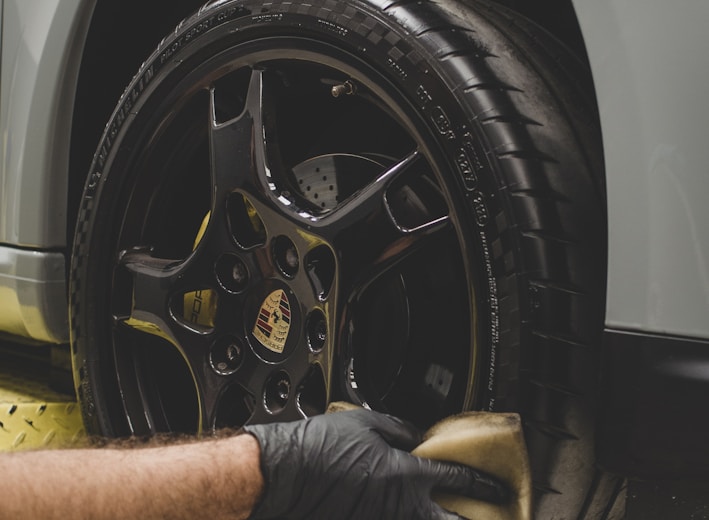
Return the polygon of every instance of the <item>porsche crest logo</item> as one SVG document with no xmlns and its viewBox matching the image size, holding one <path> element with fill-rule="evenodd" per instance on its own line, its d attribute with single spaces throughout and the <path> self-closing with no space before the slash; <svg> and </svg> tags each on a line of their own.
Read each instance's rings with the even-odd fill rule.
<svg viewBox="0 0 709 520">
<path fill-rule="evenodd" d="M 283 353 L 290 328 L 291 317 L 289 301 L 284 291 L 280 289 L 269 294 L 262 304 L 253 329 L 253 333 L 255 337 L 263 346 L 272 351 L 278 353 Z"/>
</svg>

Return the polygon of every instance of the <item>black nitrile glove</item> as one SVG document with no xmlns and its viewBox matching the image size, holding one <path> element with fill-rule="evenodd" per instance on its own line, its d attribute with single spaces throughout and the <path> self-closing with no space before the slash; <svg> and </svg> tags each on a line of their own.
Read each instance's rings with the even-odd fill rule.
<svg viewBox="0 0 709 520">
<path fill-rule="evenodd" d="M 407 453 L 421 442 L 420 433 L 412 426 L 394 417 L 362 409 L 318 416 L 298 422 L 247 426 L 243 429 L 257 438 L 261 448 L 261 465 L 265 483 L 263 496 L 252 514 L 252 519 L 367 520 L 384 519 L 427 520 L 460 519 L 458 515 L 445 511 L 430 498 L 432 489 L 497 502 L 503 501 L 505 490 L 496 481 L 465 466 L 418 458 Z"/>
</svg>

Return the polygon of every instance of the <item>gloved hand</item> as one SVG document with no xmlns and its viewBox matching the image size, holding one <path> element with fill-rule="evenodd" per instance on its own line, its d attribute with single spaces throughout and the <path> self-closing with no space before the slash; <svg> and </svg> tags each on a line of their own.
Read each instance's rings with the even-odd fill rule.
<svg viewBox="0 0 709 520">
<path fill-rule="evenodd" d="M 505 498 L 505 489 L 493 479 L 465 466 L 418 458 L 407 453 L 421 442 L 420 433 L 412 426 L 394 417 L 362 409 L 318 416 L 303 421 L 247 426 L 243 429 L 257 438 L 261 448 L 261 465 L 266 488 L 251 517 L 255 519 L 306 519 L 310 520 L 353 519 L 449 520 L 463 518 L 444 510 L 430 499 L 432 489 L 498 502 Z"/>
</svg>

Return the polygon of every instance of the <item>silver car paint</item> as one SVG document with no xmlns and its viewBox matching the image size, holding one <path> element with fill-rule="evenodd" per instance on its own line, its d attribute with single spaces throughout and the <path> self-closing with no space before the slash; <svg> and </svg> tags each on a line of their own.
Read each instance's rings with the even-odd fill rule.
<svg viewBox="0 0 709 520">
<path fill-rule="evenodd" d="M 707 338 L 709 334 L 709 163 L 709 103 L 706 98 L 709 87 L 709 41 L 705 32 L 709 24 L 709 3 L 705 0 L 687 0 L 677 3 L 654 0 L 575 0 L 575 6 L 589 53 L 600 109 L 607 176 L 609 232 L 609 262 L 606 325 L 613 328 Z"/>
<path fill-rule="evenodd" d="M 0 330 L 44 341 L 61 342 L 68 340 L 68 333 L 64 255 L 58 250 L 66 247 L 67 184 L 70 129 L 79 60 L 94 1 L 85 0 L 3 0 L 2 75 L 0 86 L 0 133 L 2 149 L 0 156 L 0 305 Z"/>
<path fill-rule="evenodd" d="M 7 247 L 0 247 L 0 330 L 18 336 L 35 339 L 42 342 L 59 343 L 68 341 L 68 327 L 66 293 L 66 275 L 63 255 L 56 253 L 51 254 L 35 251 L 18 249 Z"/>
<path fill-rule="evenodd" d="M 589 52 L 599 102 L 607 173 L 609 225 L 609 265 L 606 326 L 615 328 L 709 338 L 709 234 L 704 227 L 709 221 L 709 176 L 705 170 L 709 161 L 706 131 L 709 114 L 706 91 L 709 86 L 709 57 L 704 30 L 709 24 L 709 4 L 704 0 L 684 0 L 681 6 L 658 0 L 573 0 Z M 66 186 L 71 109 L 80 49 L 95 0 L 4 0 L 0 121 L 2 148 L 0 167 L 0 314 L 0 329 L 46 341 L 67 340 L 64 257 L 54 249 L 66 246 Z"/>
</svg>

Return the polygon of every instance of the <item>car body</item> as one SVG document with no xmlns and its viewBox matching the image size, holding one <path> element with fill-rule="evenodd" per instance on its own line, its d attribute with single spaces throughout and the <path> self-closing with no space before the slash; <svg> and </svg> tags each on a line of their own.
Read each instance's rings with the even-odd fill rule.
<svg viewBox="0 0 709 520">
<path fill-rule="evenodd" d="M 628 476 L 696 476 L 709 472 L 708 419 L 700 412 L 709 393 L 709 238 L 704 226 L 709 220 L 706 130 L 709 112 L 705 97 L 709 76 L 704 32 L 709 20 L 709 7 L 700 0 L 686 0 L 680 9 L 668 2 L 631 0 L 575 0 L 546 4 L 542 2 L 505 2 L 562 36 L 569 30 L 567 43 L 585 48 L 592 72 L 603 140 L 607 205 L 608 250 L 597 251 L 599 263 L 607 263 L 603 378 L 598 458 L 607 468 Z M 69 343 L 67 275 L 79 195 L 101 131 L 120 92 L 143 59 L 170 28 L 202 2 L 159 2 L 141 12 L 136 1 L 110 8 L 101 0 L 3 0 L 0 126 L 2 145 L 0 172 L 0 330 L 12 337 L 43 343 Z M 562 11 L 567 13 L 558 25 L 553 18 Z M 112 23 L 114 11 L 123 13 Z"/>
</svg>

